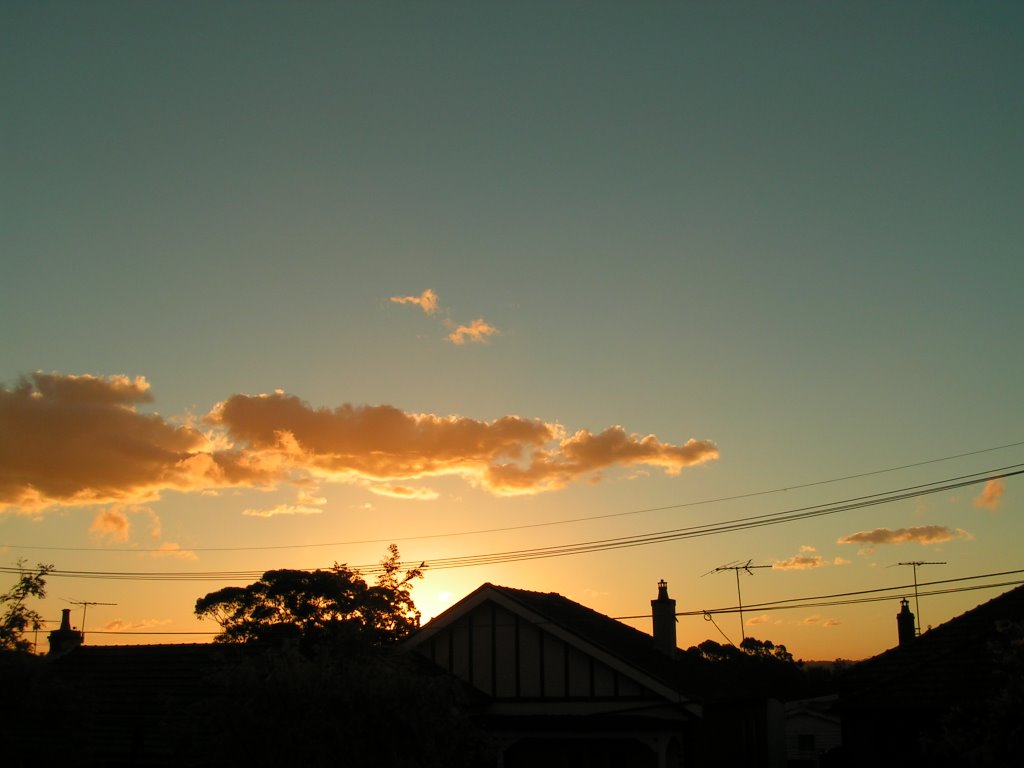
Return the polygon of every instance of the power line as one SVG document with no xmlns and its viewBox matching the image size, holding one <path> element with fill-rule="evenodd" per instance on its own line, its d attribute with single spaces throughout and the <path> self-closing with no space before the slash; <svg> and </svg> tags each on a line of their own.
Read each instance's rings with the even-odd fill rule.
<svg viewBox="0 0 1024 768">
<path fill-rule="evenodd" d="M 790 598 L 746 605 L 741 608 L 745 611 L 767 611 L 829 606 L 894 600 L 895 596 L 891 594 L 878 594 L 885 593 L 901 592 L 912 588 L 911 583 L 892 586 L 821 595 Z M 1024 569 L 1011 570 L 944 579 L 920 583 L 920 587 L 938 586 L 976 580 L 1024 574 Z M 1000 587 L 1024 583 L 1024 578 L 989 584 L 964 586 L 946 589 L 938 589 L 920 593 L 926 596 Z M 739 605 L 719 608 L 679 611 L 674 615 L 683 617 L 736 613 L 740 610 Z M 613 617 L 620 620 L 650 618 L 649 614 Z"/>
<path fill-rule="evenodd" d="M 696 525 L 636 535 L 577 542 L 568 544 L 441 558 L 426 559 L 431 570 L 482 566 L 566 556 L 665 543 L 774 525 L 865 508 L 947 491 L 1023 474 L 1022 463 L 982 473 L 975 473 L 940 481 L 828 503 L 744 517 L 717 523 Z M 159 572 L 126 572 L 66 571 L 54 570 L 48 575 L 135 580 L 176 580 L 205 581 L 244 580 L 262 575 L 263 571 Z M 380 563 L 352 567 L 360 572 L 370 574 L 380 572 Z M 401 565 L 405 567 L 413 565 L 412 561 Z M 0 571 L 13 571 L 1 567 Z"/>
<path fill-rule="evenodd" d="M 377 539 L 278 545 L 220 547 L 189 547 L 190 552 L 205 552 L 267 551 L 274 550 L 299 549 L 389 543 L 396 541 L 416 541 L 514 531 L 614 518 L 715 504 L 798 490 L 905 470 L 1022 446 L 1024 440 L 1006 444 L 953 455 L 833 478 L 745 493 L 649 508 L 511 526 L 410 536 L 394 536 Z M 160 548 L 86 547 L 67 547 L 32 545 L 1 544 L 7 548 L 46 551 L 102 552 L 136 553 L 163 552 Z"/>
</svg>

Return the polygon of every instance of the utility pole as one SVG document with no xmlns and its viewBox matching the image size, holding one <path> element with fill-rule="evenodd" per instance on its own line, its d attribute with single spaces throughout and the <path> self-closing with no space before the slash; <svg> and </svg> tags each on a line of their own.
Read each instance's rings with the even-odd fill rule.
<svg viewBox="0 0 1024 768">
<path fill-rule="evenodd" d="M 944 561 L 910 561 L 897 563 L 901 566 L 912 566 L 913 570 L 916 619 L 917 619 L 916 633 L 919 637 L 921 633 L 921 617 L 919 605 L 918 589 L 918 585 L 916 573 L 918 567 L 926 565 L 948 564 Z"/>
<path fill-rule="evenodd" d="M 112 606 L 117 605 L 117 603 L 113 603 L 90 601 L 76 601 L 70 600 L 66 602 L 76 605 L 81 605 L 83 608 L 83 612 L 82 625 L 80 629 L 82 636 L 82 641 L 84 644 L 85 636 L 85 622 L 87 607 L 91 605 L 97 605 Z"/>
<path fill-rule="evenodd" d="M 737 565 L 728 565 L 717 567 L 708 573 L 730 570 L 735 572 L 737 588 L 737 593 L 739 608 L 739 615 L 741 626 L 741 635 L 743 640 L 746 640 L 745 629 L 743 619 L 743 608 L 740 583 L 740 572 L 744 571 L 750 575 L 753 575 L 753 569 L 758 568 L 771 568 L 771 565 L 753 565 L 752 560 L 748 560 L 745 564 Z"/>
</svg>

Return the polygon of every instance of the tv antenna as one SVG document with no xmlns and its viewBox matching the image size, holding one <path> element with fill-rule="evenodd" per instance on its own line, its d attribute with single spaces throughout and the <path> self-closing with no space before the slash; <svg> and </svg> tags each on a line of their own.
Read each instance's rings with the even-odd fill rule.
<svg viewBox="0 0 1024 768">
<path fill-rule="evenodd" d="M 738 564 L 738 561 L 712 569 L 704 575 L 730 570 L 735 572 L 741 629 L 742 640 L 746 639 L 743 617 L 743 608 L 740 581 L 740 572 L 745 571 L 748 575 L 753 575 L 753 569 L 758 568 L 771 568 L 771 565 L 756 565 L 752 564 L 752 560 L 748 559 L 746 563 Z"/>
<path fill-rule="evenodd" d="M 896 565 L 905 566 L 912 566 L 913 570 L 914 585 L 915 607 L 917 624 L 916 629 L 916 633 L 919 637 L 921 633 L 921 617 L 919 605 L 918 589 L 918 585 L 916 572 L 918 567 L 926 565 L 948 564 L 944 561 L 908 561 L 906 562 L 900 562 Z"/>
<path fill-rule="evenodd" d="M 75 605 L 81 605 L 83 609 L 83 616 L 80 631 L 82 635 L 82 641 L 84 644 L 85 634 L 85 622 L 87 607 L 91 605 L 96 605 L 113 606 L 118 604 L 114 603 L 91 601 L 81 601 L 67 600 L 66 602 Z"/>
</svg>

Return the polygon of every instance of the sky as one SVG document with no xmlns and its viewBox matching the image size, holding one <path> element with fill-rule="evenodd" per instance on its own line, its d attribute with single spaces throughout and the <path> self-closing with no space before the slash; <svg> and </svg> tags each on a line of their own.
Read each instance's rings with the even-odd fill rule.
<svg viewBox="0 0 1024 768">
<path fill-rule="evenodd" d="M 1022 392 L 1024 136 L 1022 9 L 1017 3 L 976 3 L 162 2 L 6 2 L 0 8 L 0 267 L 0 564 L 54 563 L 41 613 L 52 622 L 68 607 L 90 643 L 202 642 L 218 628 L 192 616 L 196 597 L 274 569 L 374 565 L 394 541 L 406 561 L 428 565 L 413 593 L 426 621 L 485 582 L 561 594 L 645 630 L 661 578 L 678 604 L 680 646 L 752 636 L 785 644 L 799 659 L 864 658 L 896 644 L 896 616 L 917 560 L 919 582 L 1024 569 L 1024 484 L 1010 473 L 1024 465 Z M 895 587 L 881 602 L 700 615 L 738 604 L 737 563 L 767 567 L 738 574 L 744 605 Z M 921 624 L 938 625 L 1007 587 L 920 597 Z M 514 559 L 497 554 L 551 547 L 546 558 Z M 772 526 L 701 528 L 755 517 Z M 1007 582 L 1021 574 L 951 585 Z M 806 508 L 830 514 L 788 519 Z M 655 543 L 634 538 L 672 530 Z M 867 497 L 885 503 L 837 506 Z"/>
</svg>

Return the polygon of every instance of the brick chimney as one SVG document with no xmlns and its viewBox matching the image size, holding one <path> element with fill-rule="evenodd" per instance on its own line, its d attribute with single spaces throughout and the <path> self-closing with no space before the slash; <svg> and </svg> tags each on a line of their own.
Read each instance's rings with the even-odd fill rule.
<svg viewBox="0 0 1024 768">
<path fill-rule="evenodd" d="M 83 640 L 82 632 L 72 629 L 70 622 L 71 609 L 62 609 L 62 618 L 60 628 L 49 633 L 49 656 L 56 656 L 65 654 L 82 644 Z"/>
<path fill-rule="evenodd" d="M 915 616 L 909 609 L 909 599 L 903 598 L 900 603 L 901 609 L 897 615 L 898 637 L 898 645 L 903 646 L 912 642 L 916 636 L 915 625 Z"/>
<path fill-rule="evenodd" d="M 667 581 L 661 580 L 658 584 L 658 599 L 651 600 L 654 644 L 657 649 L 673 657 L 677 651 L 675 609 L 676 601 L 668 596 Z"/>
</svg>

